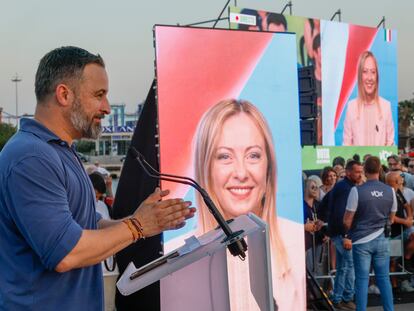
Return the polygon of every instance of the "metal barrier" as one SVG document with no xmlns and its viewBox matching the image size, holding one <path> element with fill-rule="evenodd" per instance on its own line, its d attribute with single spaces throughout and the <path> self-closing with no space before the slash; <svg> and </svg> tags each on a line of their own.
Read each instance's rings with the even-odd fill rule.
<svg viewBox="0 0 414 311">
<path fill-rule="evenodd" d="M 312 242 L 312 269 L 309 269 L 315 279 L 320 280 L 329 279 L 332 284 L 333 289 L 335 274 L 336 270 L 330 268 L 331 260 L 330 252 L 331 246 L 331 240 L 329 239 L 326 243 L 327 252 L 326 259 L 327 267 L 321 271 L 327 271 L 327 274 L 318 274 L 316 270 L 318 262 L 322 263 L 324 259 L 322 258 L 317 258 L 316 250 L 318 249 L 318 245 L 316 245 L 315 236 L 316 235 L 312 234 L 313 237 Z M 394 238 L 390 238 L 390 257 L 402 257 L 401 263 L 400 267 L 402 271 L 394 272 L 390 272 L 389 275 L 393 276 L 412 275 L 413 273 L 405 269 L 404 243 L 404 239 L 403 236 L 404 226 L 400 224 L 401 228 L 401 234 Z M 371 272 L 369 277 L 375 276 L 375 273 Z M 323 250 L 320 256 L 324 255 Z"/>
</svg>

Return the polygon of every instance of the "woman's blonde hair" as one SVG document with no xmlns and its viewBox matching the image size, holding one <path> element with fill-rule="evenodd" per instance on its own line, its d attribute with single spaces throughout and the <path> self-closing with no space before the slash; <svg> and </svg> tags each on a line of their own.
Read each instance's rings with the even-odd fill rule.
<svg viewBox="0 0 414 311">
<path fill-rule="evenodd" d="M 374 102 L 376 103 L 379 110 L 381 116 L 381 112 L 379 102 L 378 88 L 379 84 L 379 80 L 378 65 L 375 57 L 373 53 L 369 51 L 365 51 L 360 55 L 358 63 L 358 98 L 359 114 L 361 109 L 360 109 L 362 104 L 367 103 L 367 95 L 365 91 L 363 83 L 362 78 L 365 62 L 367 59 L 371 57 L 375 65 L 376 71 L 376 81 L 374 98 Z"/>
<path fill-rule="evenodd" d="M 265 193 L 262 202 L 262 207 L 260 217 L 269 224 L 269 232 L 272 252 L 280 275 L 284 275 L 289 269 L 287 256 L 285 248 L 279 232 L 276 214 L 276 160 L 271 132 L 263 116 L 255 106 L 249 102 L 244 100 L 227 99 L 221 101 L 217 104 L 211 107 L 203 116 L 198 126 L 195 144 L 195 178 L 200 184 L 211 196 L 219 211 L 223 214 L 223 208 L 220 204 L 218 198 L 212 190 L 213 181 L 211 175 L 212 161 L 224 122 L 232 116 L 243 113 L 249 116 L 255 124 L 264 138 L 267 157 L 268 160 Z M 217 223 L 202 200 L 201 196 L 197 195 L 196 200 L 199 207 L 198 214 L 198 228 L 201 233 L 211 230 L 217 226 Z"/>
</svg>

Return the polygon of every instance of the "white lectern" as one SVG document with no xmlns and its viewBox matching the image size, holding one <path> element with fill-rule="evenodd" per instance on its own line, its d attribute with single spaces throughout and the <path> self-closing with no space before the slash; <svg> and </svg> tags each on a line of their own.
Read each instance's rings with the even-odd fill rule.
<svg viewBox="0 0 414 311">
<path fill-rule="evenodd" d="M 138 269 L 131 262 L 117 283 L 118 290 L 124 295 L 129 295 L 159 280 L 161 284 L 161 311 L 192 310 L 202 311 L 225 310 L 230 310 L 226 247 L 228 242 L 224 242 L 225 236 L 221 229 L 216 229 L 197 238 L 193 237 L 187 239 L 185 245 L 166 255 Z M 250 289 L 261 311 L 274 311 L 274 304 L 272 292 L 271 263 L 269 249 L 269 237 L 266 223 L 253 214 L 236 217 L 229 225 L 233 231 L 243 230 L 243 237 L 247 237 L 248 251 Z"/>
</svg>

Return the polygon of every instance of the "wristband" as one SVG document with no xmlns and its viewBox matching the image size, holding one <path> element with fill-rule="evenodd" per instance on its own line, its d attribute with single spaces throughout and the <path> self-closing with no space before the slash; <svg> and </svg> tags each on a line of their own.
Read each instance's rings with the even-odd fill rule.
<svg viewBox="0 0 414 311">
<path fill-rule="evenodd" d="M 138 240 L 143 237 L 143 235 L 142 231 L 138 229 L 131 218 L 127 218 L 129 219 L 124 219 L 122 222 L 126 224 L 131 232 L 132 236 L 132 241 L 135 242 Z"/>
<path fill-rule="evenodd" d="M 131 224 L 131 221 L 128 219 L 124 219 L 126 220 L 121 221 L 127 225 L 132 235 L 132 239 L 134 243 L 137 239 L 137 233 L 135 229 Z"/>
<path fill-rule="evenodd" d="M 138 239 L 142 239 L 141 238 L 145 239 L 144 233 L 143 232 L 143 228 L 141 224 L 137 218 L 133 217 L 129 218 L 129 219 L 134 227 L 138 233 Z"/>
</svg>

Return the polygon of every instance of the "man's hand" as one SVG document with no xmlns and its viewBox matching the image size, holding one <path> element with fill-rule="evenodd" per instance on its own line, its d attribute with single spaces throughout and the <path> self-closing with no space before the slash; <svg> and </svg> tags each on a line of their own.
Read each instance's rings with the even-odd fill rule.
<svg viewBox="0 0 414 311">
<path fill-rule="evenodd" d="M 182 228 L 185 224 L 185 220 L 193 217 L 196 210 L 194 207 L 190 207 L 191 202 L 186 202 L 181 199 L 170 199 L 162 201 L 161 198 L 169 194 L 169 190 L 162 191 L 158 187 L 137 209 L 133 216 L 138 219 L 142 226 L 144 235 L 146 237 L 150 237 L 158 234 L 166 230 Z"/>
<path fill-rule="evenodd" d="M 312 221 L 307 221 L 304 226 L 305 227 L 305 231 L 312 233 L 316 231 L 316 227 L 314 222 Z"/>
<path fill-rule="evenodd" d="M 315 222 L 316 230 L 316 231 L 320 231 L 324 225 L 324 222 L 320 220 L 318 220 Z"/>
<path fill-rule="evenodd" d="M 352 248 L 352 241 L 351 239 L 343 238 L 343 246 L 345 250 L 351 250 Z"/>
</svg>

